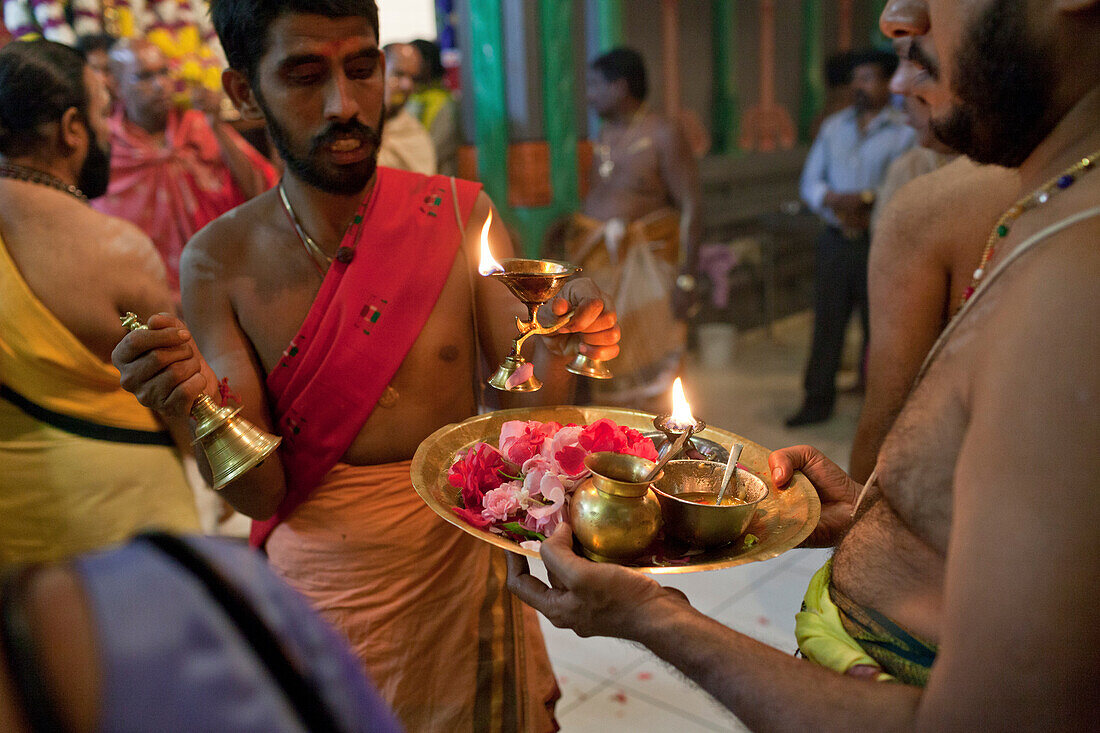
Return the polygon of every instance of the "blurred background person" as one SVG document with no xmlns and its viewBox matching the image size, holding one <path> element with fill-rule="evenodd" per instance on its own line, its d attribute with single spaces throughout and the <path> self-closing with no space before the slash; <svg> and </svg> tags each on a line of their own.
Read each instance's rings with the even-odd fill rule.
<svg viewBox="0 0 1100 733">
<path fill-rule="evenodd" d="M 409 44 L 419 55 L 419 66 L 416 76 L 416 88 L 408 102 L 409 113 L 418 118 L 429 132 L 435 149 L 438 172 L 443 175 L 456 176 L 458 168 L 458 149 L 462 143 L 462 135 L 458 103 L 453 92 L 444 85 L 444 68 L 439 45 L 433 41 L 418 39 Z"/>
<path fill-rule="evenodd" d="M 552 253 L 578 265 L 612 296 L 623 334 L 612 381 L 588 381 L 592 402 L 661 411 L 670 403 L 668 394 L 686 351 L 687 318 L 693 301 L 695 258 L 699 235 L 700 198 L 697 165 L 689 143 L 678 125 L 647 106 L 648 84 L 645 65 L 638 51 L 624 47 L 614 49 L 591 62 L 587 79 L 587 100 L 603 122 L 595 147 L 590 190 L 580 214 L 575 214 L 560 233 L 564 245 L 549 243 Z"/>
<path fill-rule="evenodd" d="M 150 240 L 134 226 L 91 210 L 86 199 L 106 190 L 109 173 L 109 100 L 102 78 L 86 66 L 78 52 L 59 43 L 14 41 L 0 51 L 0 308 L 0 564 L 57 559 L 119 541 L 148 526 L 188 532 L 198 530 L 195 502 L 172 438 L 156 415 L 119 386 L 120 374 L 110 363 L 110 352 L 125 333 L 118 313 L 129 310 L 152 313 L 172 309 L 172 297 L 165 281 L 164 268 Z"/>
<path fill-rule="evenodd" d="M 895 54 L 878 51 L 865 51 L 853 58 L 851 75 L 852 105 L 826 119 L 808 155 L 800 181 L 801 198 L 826 224 L 816 243 L 815 267 L 814 326 L 811 351 L 804 379 L 805 394 L 801 408 L 785 421 L 788 428 L 825 421 L 831 416 L 836 394 L 836 375 L 840 365 L 846 330 L 853 308 L 860 311 L 865 343 L 869 335 L 867 300 L 867 266 L 870 214 L 879 187 L 891 162 L 912 146 L 916 132 L 906 124 L 902 113 L 890 105 L 889 81 L 898 64 Z"/>
<path fill-rule="evenodd" d="M 208 222 L 276 184 L 276 169 L 234 130 L 218 118 L 216 109 L 179 111 L 172 104 L 172 83 L 166 58 L 156 46 L 143 40 L 124 40 L 112 47 L 110 67 L 119 98 L 119 107 L 111 121 L 111 183 L 106 194 L 92 204 L 98 210 L 133 222 L 152 239 L 166 264 L 169 285 L 179 298 L 179 257 L 187 241 Z"/>
<path fill-rule="evenodd" d="M 386 59 L 385 116 L 378 159 L 378 165 L 420 173 L 426 175 L 434 175 L 437 171 L 435 152 L 432 140 L 424 126 L 406 110 L 407 102 L 415 87 L 415 78 L 420 66 L 420 55 L 410 44 L 388 44 L 383 48 Z"/>
</svg>

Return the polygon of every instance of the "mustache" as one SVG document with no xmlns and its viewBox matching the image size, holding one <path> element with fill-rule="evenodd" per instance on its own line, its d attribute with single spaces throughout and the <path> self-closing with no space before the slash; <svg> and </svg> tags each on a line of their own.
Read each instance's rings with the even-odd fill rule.
<svg viewBox="0 0 1100 733">
<path fill-rule="evenodd" d="M 381 144 L 381 137 L 378 130 L 354 120 L 344 123 L 333 123 L 323 132 L 314 138 L 311 147 L 311 153 L 316 152 L 321 148 L 338 140 L 349 138 L 356 139 L 363 143 L 370 142 L 376 147 Z"/>
</svg>

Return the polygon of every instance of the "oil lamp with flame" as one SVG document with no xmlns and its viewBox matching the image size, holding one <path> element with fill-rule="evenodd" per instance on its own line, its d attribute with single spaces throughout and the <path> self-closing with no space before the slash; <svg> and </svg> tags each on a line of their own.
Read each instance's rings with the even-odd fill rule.
<svg viewBox="0 0 1100 733">
<path fill-rule="evenodd" d="M 510 258 L 497 262 L 491 254 L 487 237 L 493 217 L 491 212 L 482 230 L 479 271 L 481 275 L 500 280 L 528 309 L 528 320 L 524 321 L 517 317 L 518 336 L 514 339 L 511 352 L 488 381 L 489 385 L 499 390 L 514 392 L 531 392 L 541 388 L 542 383 L 534 374 L 533 364 L 522 356 L 522 345 L 531 336 L 552 334 L 564 327 L 573 317 L 574 311 L 568 312 L 549 325 L 539 324 L 537 317 L 538 308 L 555 297 L 567 280 L 581 271 L 580 267 L 557 261 Z M 609 379 L 612 375 L 602 362 L 578 353 L 566 368 L 571 373 L 598 379 Z"/>
<path fill-rule="evenodd" d="M 673 411 L 670 415 L 664 414 L 657 416 L 653 422 L 655 428 L 665 435 L 666 440 L 659 450 L 658 454 L 660 459 L 664 458 L 666 454 L 671 453 L 668 460 L 676 460 L 685 448 L 693 435 L 706 429 L 706 423 L 700 420 L 696 420 L 691 411 L 690 405 L 686 398 L 681 378 L 677 377 L 673 386 Z"/>
</svg>

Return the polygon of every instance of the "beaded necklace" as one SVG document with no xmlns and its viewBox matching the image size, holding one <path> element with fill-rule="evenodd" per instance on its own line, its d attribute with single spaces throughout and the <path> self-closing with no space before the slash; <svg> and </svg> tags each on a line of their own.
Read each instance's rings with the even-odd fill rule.
<svg viewBox="0 0 1100 733">
<path fill-rule="evenodd" d="M 7 178 L 46 186 L 70 195 L 86 204 L 88 201 L 87 197 L 77 186 L 66 183 L 60 179 L 47 173 L 34 169 L 8 163 L 0 163 L 0 178 Z"/>
<path fill-rule="evenodd" d="M 978 266 L 973 275 L 971 284 L 964 291 L 959 307 L 966 303 L 975 292 L 986 272 L 987 265 L 994 256 L 997 243 L 1009 234 L 1011 225 L 1024 213 L 1045 203 L 1055 194 L 1070 187 L 1084 173 L 1093 169 L 1100 154 L 1100 149 L 1078 161 L 1061 173 L 1055 176 L 1031 193 L 1021 198 L 1001 216 L 990 235 L 984 248 Z"/>
</svg>

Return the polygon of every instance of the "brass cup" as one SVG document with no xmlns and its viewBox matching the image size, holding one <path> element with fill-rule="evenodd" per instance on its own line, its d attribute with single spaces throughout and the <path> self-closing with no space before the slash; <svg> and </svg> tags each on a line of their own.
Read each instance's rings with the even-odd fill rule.
<svg viewBox="0 0 1100 733">
<path fill-rule="evenodd" d="M 769 488 L 760 478 L 744 470 L 738 470 L 727 491 L 727 495 L 743 499 L 747 503 L 730 506 L 706 505 L 678 498 L 678 495 L 693 492 L 705 492 L 717 497 L 725 467 L 723 463 L 711 461 L 673 460 L 666 464 L 663 475 L 654 482 L 654 489 L 662 510 L 666 534 L 694 547 L 710 548 L 730 543 L 739 538 L 747 529 L 755 514 L 758 504 L 768 496 Z"/>
<path fill-rule="evenodd" d="M 514 296 L 527 306 L 529 316 L 526 322 L 516 320 L 520 334 L 513 342 L 513 350 L 488 381 L 489 385 L 501 391 L 522 392 L 536 391 L 542 387 L 542 382 L 533 375 L 520 383 L 509 385 L 508 381 L 522 365 L 529 363 L 522 355 L 522 344 L 531 336 L 552 334 L 567 324 L 573 313 L 566 314 L 552 324 L 544 326 L 539 323 L 537 317 L 538 308 L 555 297 L 568 279 L 581 271 L 579 267 L 568 263 L 546 260 L 507 258 L 499 263 L 503 270 L 489 275 L 507 286 Z M 611 379 L 611 373 L 603 363 L 578 353 L 566 368 L 571 373 L 598 379 Z"/>
<path fill-rule="evenodd" d="M 655 538 L 661 526 L 661 510 L 656 496 L 646 478 L 656 464 L 640 457 L 600 451 L 586 457 L 585 464 L 593 474 L 576 489 L 571 499 L 570 520 L 574 535 L 579 542 L 586 557 L 596 561 L 611 562 L 630 560 L 642 554 Z"/>
</svg>

